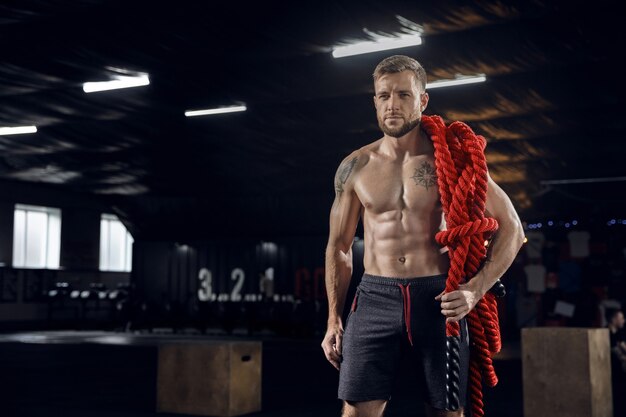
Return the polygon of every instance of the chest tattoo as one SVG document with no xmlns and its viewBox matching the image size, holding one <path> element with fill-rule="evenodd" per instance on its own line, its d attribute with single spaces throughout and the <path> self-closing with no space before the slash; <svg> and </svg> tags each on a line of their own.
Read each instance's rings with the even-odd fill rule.
<svg viewBox="0 0 626 417">
<path fill-rule="evenodd" d="M 419 168 L 415 168 L 415 173 L 411 178 L 415 180 L 416 185 L 420 185 L 426 188 L 426 190 L 433 186 L 437 186 L 437 178 L 435 168 L 431 165 L 428 162 L 424 161 Z"/>
</svg>

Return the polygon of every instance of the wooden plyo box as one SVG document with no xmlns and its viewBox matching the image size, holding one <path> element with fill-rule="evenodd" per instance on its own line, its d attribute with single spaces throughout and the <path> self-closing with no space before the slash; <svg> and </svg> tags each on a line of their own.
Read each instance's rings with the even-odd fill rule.
<svg viewBox="0 0 626 417">
<path fill-rule="evenodd" d="M 522 351 L 524 406 L 524 417 L 562 416 L 575 417 L 613 417 L 609 338 L 608 329 L 544 327 L 522 329 Z"/>
<path fill-rule="evenodd" d="M 157 412 L 163 412 L 196 415 L 226 417 L 237 416 L 261 410 L 261 376 L 262 344 L 258 342 L 221 341 L 201 344 L 191 343 L 183 343 L 159 345 L 157 379 Z"/>
</svg>

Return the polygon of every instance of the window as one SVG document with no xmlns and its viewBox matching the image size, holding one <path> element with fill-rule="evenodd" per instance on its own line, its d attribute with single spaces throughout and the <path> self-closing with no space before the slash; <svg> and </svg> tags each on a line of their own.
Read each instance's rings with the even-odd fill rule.
<svg viewBox="0 0 626 417">
<path fill-rule="evenodd" d="M 59 269 L 60 257 L 61 221 L 61 209 L 17 204 L 14 213 L 13 265 L 14 267 Z"/>
<path fill-rule="evenodd" d="M 100 249 L 100 270 L 107 271 L 130 272 L 132 265 L 132 250 L 133 238 L 122 223 L 116 216 L 108 214 L 103 214 L 101 218 Z"/>
</svg>

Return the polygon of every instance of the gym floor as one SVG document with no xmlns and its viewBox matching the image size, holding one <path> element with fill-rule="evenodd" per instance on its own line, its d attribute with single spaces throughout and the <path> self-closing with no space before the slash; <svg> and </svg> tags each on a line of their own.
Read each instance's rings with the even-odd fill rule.
<svg viewBox="0 0 626 417">
<path fill-rule="evenodd" d="M 2 398 L 1 416 L 66 417 L 118 417 L 179 416 L 154 411 L 156 400 L 155 350 L 146 345 L 146 341 L 156 344 L 173 336 L 169 335 L 61 331 L 6 334 L 0 336 L 0 390 Z M 228 337 L 237 340 L 259 340 L 263 342 L 262 383 L 263 412 L 248 414 L 252 417 L 273 417 L 340 416 L 341 403 L 336 398 L 337 373 L 326 361 L 319 346 L 322 338 L 290 339 L 269 336 L 249 338 L 243 335 Z M 496 388 L 485 388 L 485 412 L 488 417 L 522 417 L 522 380 L 519 347 L 506 346 L 494 362 L 500 381 Z M 387 409 L 386 417 L 425 416 L 422 403 L 411 390 L 411 377 L 403 371 L 398 377 L 398 387 Z M 224 336 L 196 336 L 194 340 L 224 339 Z"/>
</svg>

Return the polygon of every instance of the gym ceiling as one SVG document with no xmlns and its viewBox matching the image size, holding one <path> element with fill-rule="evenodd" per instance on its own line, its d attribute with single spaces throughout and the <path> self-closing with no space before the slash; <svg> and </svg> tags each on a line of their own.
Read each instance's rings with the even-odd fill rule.
<svg viewBox="0 0 626 417">
<path fill-rule="evenodd" d="M 36 125 L 36 134 L 0 136 L 0 185 L 17 182 L 44 184 L 104 202 L 122 218 L 137 239 L 201 239 L 223 237 L 325 236 L 333 195 L 333 176 L 340 161 L 351 151 L 381 137 L 375 118 L 371 74 L 378 61 L 391 54 L 407 54 L 421 61 L 431 82 L 461 75 L 486 74 L 487 82 L 431 90 L 427 114 L 438 114 L 448 121 L 463 120 L 488 140 L 486 153 L 491 176 L 511 197 L 523 220 L 594 218 L 604 221 L 606 216 L 626 216 L 626 182 L 614 180 L 625 176 L 624 23 L 616 2 L 539 1 L 316 1 L 252 2 L 174 1 L 3 1 L 0 8 L 0 126 Z M 351 42 L 421 30 L 423 45 L 343 58 L 332 58 L 332 48 Z M 82 83 L 138 73 L 149 74 L 149 86 L 85 94 Z M 204 117 L 185 117 L 184 111 L 245 103 L 248 111 Z"/>
</svg>

